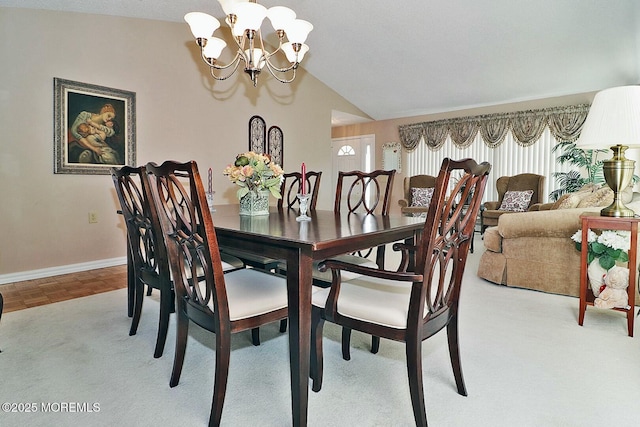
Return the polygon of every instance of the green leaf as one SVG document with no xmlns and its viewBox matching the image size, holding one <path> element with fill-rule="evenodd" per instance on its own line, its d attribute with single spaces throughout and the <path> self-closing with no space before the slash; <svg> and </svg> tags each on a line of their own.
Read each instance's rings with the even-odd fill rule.
<svg viewBox="0 0 640 427">
<path fill-rule="evenodd" d="M 270 189 L 269 190 L 274 197 L 278 199 L 279 199 L 282 197 L 279 190 L 279 187 L 273 186 L 268 188 Z"/>
<path fill-rule="evenodd" d="M 606 251 L 608 247 L 598 242 L 592 242 L 590 245 L 590 249 L 597 255 L 599 256 L 606 253 Z"/>
<path fill-rule="evenodd" d="M 628 262 L 629 260 L 628 254 L 626 252 L 622 251 L 621 252 L 619 256 L 618 255 L 617 261 L 624 262 Z"/>
<path fill-rule="evenodd" d="M 275 187 L 279 192 L 280 177 L 274 177 L 264 181 L 264 186 L 270 189 Z"/>
<path fill-rule="evenodd" d="M 240 199 L 244 197 L 244 196 L 248 194 L 249 190 L 247 187 L 240 187 L 237 191 L 237 198 Z"/>
<path fill-rule="evenodd" d="M 605 254 L 599 258 L 599 262 L 600 266 L 607 270 L 611 269 L 615 264 L 615 260 L 611 257 Z"/>
</svg>

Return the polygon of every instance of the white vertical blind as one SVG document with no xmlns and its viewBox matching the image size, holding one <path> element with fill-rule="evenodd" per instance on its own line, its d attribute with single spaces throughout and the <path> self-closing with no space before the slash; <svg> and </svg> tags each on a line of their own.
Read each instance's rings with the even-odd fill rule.
<svg viewBox="0 0 640 427">
<path fill-rule="evenodd" d="M 483 201 L 498 200 L 498 196 L 495 186 L 496 179 L 502 176 L 511 176 L 522 173 L 533 173 L 545 176 L 545 190 L 542 198 L 543 202 L 549 201 L 549 194 L 558 187 L 553 175 L 556 172 L 566 172 L 570 170 L 570 165 L 559 165 L 556 161 L 558 153 L 551 150 L 558 143 L 547 126 L 538 141 L 527 147 L 523 147 L 517 144 L 509 131 L 504 142 L 495 148 L 488 147 L 482 140 L 480 133 L 477 134 L 473 142 L 469 147 L 462 149 L 455 146 L 449 136 L 441 148 L 436 151 L 431 151 L 422 139 L 414 151 L 407 153 L 407 176 L 422 174 L 437 176 L 443 159 L 447 157 L 456 160 L 470 157 L 479 163 L 485 161 L 489 162 L 492 168 Z"/>
</svg>

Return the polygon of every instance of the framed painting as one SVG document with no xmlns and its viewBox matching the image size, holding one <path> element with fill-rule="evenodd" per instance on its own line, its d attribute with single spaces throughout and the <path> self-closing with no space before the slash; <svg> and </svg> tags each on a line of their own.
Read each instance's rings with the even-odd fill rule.
<svg viewBox="0 0 640 427">
<path fill-rule="evenodd" d="M 110 174 L 109 169 L 114 166 L 136 166 L 135 128 L 135 93 L 128 91 L 54 78 L 54 174 Z"/>
</svg>

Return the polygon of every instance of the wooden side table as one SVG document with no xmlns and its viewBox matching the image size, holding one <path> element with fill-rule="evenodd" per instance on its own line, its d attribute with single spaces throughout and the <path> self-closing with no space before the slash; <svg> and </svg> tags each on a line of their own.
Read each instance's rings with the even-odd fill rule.
<svg viewBox="0 0 640 427">
<path fill-rule="evenodd" d="M 630 231 L 631 237 L 629 253 L 629 285 L 627 289 L 629 308 L 612 308 L 613 310 L 625 312 L 627 316 L 628 332 L 629 337 L 633 337 L 635 302 L 636 279 L 638 270 L 637 261 L 638 225 L 640 218 L 631 217 L 627 218 L 607 217 L 594 212 L 581 215 L 582 225 L 582 242 L 588 242 L 587 234 L 589 229 L 597 229 Z M 587 306 L 593 306 L 595 297 L 588 283 L 588 278 L 587 273 L 588 245 L 582 243 L 581 250 L 580 291 L 580 297 L 579 316 L 578 323 L 582 326 Z"/>
</svg>

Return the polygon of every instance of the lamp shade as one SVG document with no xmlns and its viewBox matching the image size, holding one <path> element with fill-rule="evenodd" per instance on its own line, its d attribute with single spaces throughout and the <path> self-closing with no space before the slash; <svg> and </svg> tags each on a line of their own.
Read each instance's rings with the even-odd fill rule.
<svg viewBox="0 0 640 427">
<path fill-rule="evenodd" d="M 221 54 L 222 50 L 226 47 L 226 42 L 220 38 L 214 37 L 207 38 L 207 42 L 203 49 L 203 55 L 208 58 L 218 59 Z"/>
<path fill-rule="evenodd" d="M 292 63 L 298 62 L 299 64 L 303 59 L 305 54 L 308 52 L 309 48 L 305 43 L 300 46 L 300 50 L 297 55 L 297 61 L 296 58 L 296 53 L 291 43 L 287 42 L 282 44 L 282 49 L 286 56 L 288 61 Z"/>
<path fill-rule="evenodd" d="M 211 37 L 213 33 L 220 25 L 219 21 L 213 16 L 200 12 L 189 12 L 184 17 L 185 21 L 189 24 L 192 33 L 195 38 L 206 38 Z"/>
<path fill-rule="evenodd" d="M 281 6 L 276 6 L 268 9 L 267 14 L 273 26 L 274 30 L 284 30 L 289 23 L 296 19 L 296 13 L 289 8 Z"/>
<path fill-rule="evenodd" d="M 218 0 L 225 14 L 225 15 L 229 15 L 233 13 L 233 9 L 236 4 L 243 2 L 248 2 L 248 0 Z"/>
<path fill-rule="evenodd" d="M 608 89 L 598 92 L 595 96 L 584 124 L 579 138 L 576 143 L 577 147 L 584 149 L 600 149 L 618 145 L 633 147 L 640 147 L 640 86 L 623 86 Z"/>
<path fill-rule="evenodd" d="M 234 5 L 232 11 L 237 17 L 238 21 L 235 25 L 241 26 L 243 30 L 248 29 L 258 31 L 262 23 L 267 14 L 267 9 L 263 6 L 256 3 L 241 2 Z"/>
<path fill-rule="evenodd" d="M 288 23 L 286 28 L 284 28 L 287 36 L 288 41 L 292 43 L 299 43 L 301 44 L 305 42 L 309 33 L 313 29 L 313 25 L 307 21 L 298 19 L 296 19 L 289 23 Z"/>
</svg>

